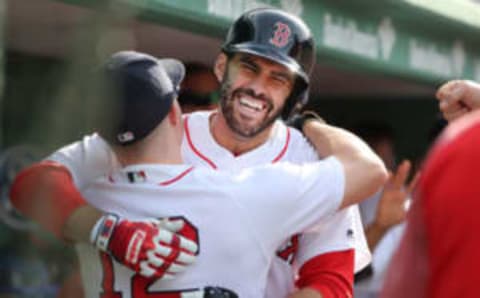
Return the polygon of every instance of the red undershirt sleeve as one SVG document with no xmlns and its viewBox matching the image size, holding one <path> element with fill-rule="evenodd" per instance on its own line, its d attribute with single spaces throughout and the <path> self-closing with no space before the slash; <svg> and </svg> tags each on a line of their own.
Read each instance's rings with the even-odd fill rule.
<svg viewBox="0 0 480 298">
<path fill-rule="evenodd" d="M 80 207 L 86 204 L 84 199 L 74 185 L 72 178 L 67 168 L 58 163 L 50 161 L 42 161 L 31 166 L 25 169 L 18 174 L 13 183 L 10 192 L 10 199 L 14 207 L 21 213 L 28 218 L 36 222 L 45 229 L 55 234 L 59 239 L 63 239 L 62 231 L 65 223 L 71 214 Z"/>
<path fill-rule="evenodd" d="M 312 258 L 301 267 L 299 273 L 299 277 L 296 283 L 298 288 L 302 288 L 306 287 L 311 288 L 321 293 L 324 298 L 338 298 L 353 297 L 354 262 L 354 249 L 350 249 L 345 251 L 326 253 Z"/>
</svg>

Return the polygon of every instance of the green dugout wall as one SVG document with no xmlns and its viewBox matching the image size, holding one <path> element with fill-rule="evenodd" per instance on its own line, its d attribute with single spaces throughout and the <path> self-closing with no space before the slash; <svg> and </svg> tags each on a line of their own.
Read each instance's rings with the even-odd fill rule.
<svg viewBox="0 0 480 298">
<path fill-rule="evenodd" d="M 302 17 L 311 28 L 316 40 L 319 59 L 337 67 L 385 74 L 433 83 L 453 77 L 460 77 L 480 80 L 480 7 L 466 0 L 381 0 L 359 0 L 355 1 L 339 0 L 293 0 L 287 1 L 273 0 L 267 1 L 231 0 L 124 0 L 109 2 L 115 5 L 129 5 L 138 17 L 163 25 L 221 38 L 231 21 L 245 10 L 257 7 L 272 6 L 281 8 Z M 67 3 L 95 8 L 98 2 L 93 0 L 63 0 Z"/>
<path fill-rule="evenodd" d="M 220 42 L 231 21 L 247 9 L 266 6 L 278 7 L 302 17 L 311 28 L 316 40 L 318 68 L 313 72 L 311 106 L 324 112 L 328 120 L 341 125 L 350 125 L 364 119 L 388 121 L 398 133 L 400 155 L 411 157 L 419 156 L 426 146 L 426 136 L 435 116 L 436 108 L 433 93 L 438 84 L 448 79 L 461 78 L 480 80 L 480 7 L 466 0 L 369 0 L 264 0 L 126 0 L 108 1 L 86 0 L 41 0 L 59 6 L 76 8 L 89 13 L 83 18 L 76 18 L 78 29 L 75 40 L 62 54 L 51 57 L 35 53 L 36 45 L 32 37 L 31 50 L 18 49 L 7 42 L 6 96 L 2 104 L 2 115 L 3 147 L 26 143 L 41 144 L 46 152 L 68 141 L 76 139 L 85 132 L 92 117 L 88 111 L 95 108 L 95 103 L 87 101 L 76 88 L 84 83 L 81 79 L 86 75 L 80 71 L 97 62 L 95 44 L 102 32 L 93 30 L 96 26 L 113 26 L 129 17 L 153 27 L 169 28 Z M 57 27 L 55 32 L 59 37 L 67 31 Z M 191 53 L 200 52 L 205 49 L 191 47 Z M 11 0 L 6 2 L 12 6 L 21 0 Z M 7 4 L 7 26 L 11 22 Z M 174 43 L 176 40 L 160 40 L 165 43 Z M 84 45 L 84 50 L 79 50 L 78 44 Z"/>
</svg>

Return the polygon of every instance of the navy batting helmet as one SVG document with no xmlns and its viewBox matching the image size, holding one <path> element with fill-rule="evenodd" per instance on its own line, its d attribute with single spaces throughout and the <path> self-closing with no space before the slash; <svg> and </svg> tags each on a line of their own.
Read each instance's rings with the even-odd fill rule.
<svg viewBox="0 0 480 298">
<path fill-rule="evenodd" d="M 252 10 L 245 13 L 236 20 L 230 28 L 224 43 L 222 49 L 226 54 L 233 54 L 239 52 L 256 55 L 270 60 L 280 64 L 286 67 L 298 76 L 297 77 L 294 88 L 282 111 L 282 116 L 285 120 L 296 110 L 306 104 L 308 98 L 309 76 L 313 68 L 315 61 L 315 48 L 313 38 L 309 29 L 302 20 L 281 10 L 272 8 L 261 8 Z"/>
</svg>

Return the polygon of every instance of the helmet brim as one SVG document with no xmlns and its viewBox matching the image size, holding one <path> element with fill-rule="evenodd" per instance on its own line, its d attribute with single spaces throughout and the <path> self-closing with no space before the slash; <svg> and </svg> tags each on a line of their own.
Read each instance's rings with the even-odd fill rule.
<svg viewBox="0 0 480 298">
<path fill-rule="evenodd" d="M 308 86 L 309 84 L 309 79 L 308 75 L 304 72 L 296 60 L 289 56 L 282 54 L 278 51 L 276 51 L 270 47 L 260 45 L 253 43 L 240 43 L 242 44 L 231 45 L 223 48 L 225 52 L 230 54 L 237 53 L 245 53 L 261 57 L 286 67 L 290 71 L 295 74 L 302 79 L 304 83 Z"/>
</svg>

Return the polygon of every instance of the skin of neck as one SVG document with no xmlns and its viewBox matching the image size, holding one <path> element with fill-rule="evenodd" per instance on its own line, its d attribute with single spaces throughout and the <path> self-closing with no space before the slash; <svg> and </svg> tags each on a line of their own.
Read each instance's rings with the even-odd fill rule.
<svg viewBox="0 0 480 298">
<path fill-rule="evenodd" d="M 258 134 L 252 137 L 244 137 L 237 134 L 231 130 L 227 123 L 225 118 L 222 113 L 219 107 L 210 117 L 210 130 L 215 141 L 220 145 L 231 152 L 236 156 L 243 154 L 247 152 L 256 148 L 266 142 L 270 136 L 273 126 L 273 124 L 268 127 Z"/>
<path fill-rule="evenodd" d="M 172 127 L 168 121 L 164 120 L 145 138 L 133 144 L 124 146 L 112 146 L 115 152 L 119 161 L 123 167 L 136 164 L 184 164 L 181 155 L 181 137 L 178 136 L 178 132 Z"/>
</svg>

